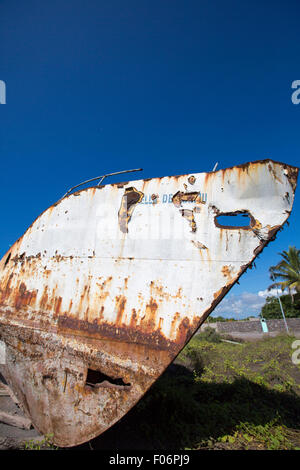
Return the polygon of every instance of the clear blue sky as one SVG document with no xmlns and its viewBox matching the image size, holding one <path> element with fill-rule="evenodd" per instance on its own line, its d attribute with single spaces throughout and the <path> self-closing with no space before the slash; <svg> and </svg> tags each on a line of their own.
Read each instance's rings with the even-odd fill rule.
<svg viewBox="0 0 300 470">
<path fill-rule="evenodd" d="M 300 166 L 300 105 L 291 103 L 292 82 L 300 78 L 300 0 L 227 0 L 169 1 L 161 0 L 83 0 L 1 0 L 0 5 L 0 77 L 7 85 L 7 103 L 0 106 L 1 208 L 0 256 L 4 253 L 42 211 L 58 199 L 71 186 L 99 174 L 137 167 L 144 168 L 141 178 L 211 170 L 217 161 L 222 168 L 253 160 L 268 158 Z M 289 225 L 263 253 L 258 261 L 256 270 L 248 271 L 230 293 L 227 302 L 245 298 L 244 313 L 258 313 L 249 298 L 269 285 L 268 268 L 279 260 L 277 253 L 291 245 L 299 246 L 299 219 L 300 195 L 296 193 L 296 199 Z"/>
</svg>

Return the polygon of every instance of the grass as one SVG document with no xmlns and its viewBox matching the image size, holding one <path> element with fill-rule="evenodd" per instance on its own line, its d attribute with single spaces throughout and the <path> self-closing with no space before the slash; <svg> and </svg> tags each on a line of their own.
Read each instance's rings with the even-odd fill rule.
<svg viewBox="0 0 300 470">
<path fill-rule="evenodd" d="M 293 351 L 291 345 L 295 338 L 284 335 L 239 345 L 220 341 L 219 335 L 208 333 L 195 336 L 174 362 L 152 387 L 144 397 L 127 415 L 108 431 L 91 442 L 93 449 L 252 449 L 285 450 L 300 449 L 300 367 L 292 363 L 291 356 Z"/>
</svg>

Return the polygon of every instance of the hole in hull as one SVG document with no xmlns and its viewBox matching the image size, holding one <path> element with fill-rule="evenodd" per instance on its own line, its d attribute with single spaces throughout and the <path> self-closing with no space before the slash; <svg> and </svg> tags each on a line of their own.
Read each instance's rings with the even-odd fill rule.
<svg viewBox="0 0 300 470">
<path fill-rule="evenodd" d="M 129 387 L 132 385 L 129 383 L 125 383 L 122 378 L 119 378 L 115 379 L 99 371 L 91 369 L 88 369 L 87 373 L 86 384 L 87 385 L 91 387 L 105 386 L 110 387 L 108 386 L 119 387 Z"/>
<path fill-rule="evenodd" d="M 226 213 L 220 214 L 215 217 L 215 222 L 216 226 L 220 228 L 233 229 L 242 228 L 247 229 L 251 228 L 252 221 L 251 217 L 249 213 L 245 211 L 246 212 L 236 212 Z"/>
</svg>

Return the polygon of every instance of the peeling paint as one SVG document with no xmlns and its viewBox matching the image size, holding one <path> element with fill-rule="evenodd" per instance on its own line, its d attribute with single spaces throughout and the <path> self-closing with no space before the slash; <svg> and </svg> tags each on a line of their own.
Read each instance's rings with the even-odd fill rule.
<svg viewBox="0 0 300 470">
<path fill-rule="evenodd" d="M 215 172 L 147 179 L 83 189 L 60 200 L 41 214 L 20 239 L 11 247 L 0 262 L 0 340 L 5 342 L 7 362 L 3 374 L 36 428 L 42 433 L 53 433 L 55 444 L 65 447 L 77 445 L 99 435 L 120 419 L 133 407 L 176 356 L 238 279 L 252 264 L 255 258 L 276 235 L 291 214 L 297 180 L 298 168 L 267 160 L 244 164 Z M 247 214 L 251 220 L 248 227 L 221 226 L 216 219 L 220 214 Z M 92 385 L 87 379 L 91 369 L 106 379 Z M 145 193 L 152 203 L 141 203 Z M 188 191 L 187 181 L 194 190 Z"/>
<path fill-rule="evenodd" d="M 142 199 L 144 195 L 142 192 L 138 191 L 133 187 L 125 188 L 125 192 L 122 198 L 121 206 L 118 214 L 120 230 L 125 233 L 129 232 L 128 231 L 128 224 L 132 216 L 135 207 Z"/>
<path fill-rule="evenodd" d="M 199 196 L 199 192 L 185 192 L 179 191 L 173 196 L 172 200 L 175 207 L 181 207 L 181 203 L 186 201 L 191 202 L 196 201 L 198 196 Z"/>
</svg>

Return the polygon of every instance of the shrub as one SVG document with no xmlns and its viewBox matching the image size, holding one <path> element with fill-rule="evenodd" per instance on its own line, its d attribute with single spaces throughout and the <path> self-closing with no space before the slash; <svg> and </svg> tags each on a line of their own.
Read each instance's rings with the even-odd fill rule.
<svg viewBox="0 0 300 470">
<path fill-rule="evenodd" d="M 197 335 L 197 339 L 209 342 L 217 343 L 221 342 L 221 336 L 217 333 L 215 329 L 210 327 L 206 327 L 205 330 Z"/>
</svg>

